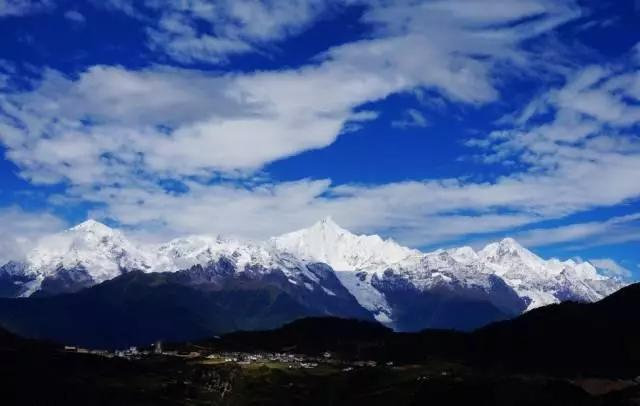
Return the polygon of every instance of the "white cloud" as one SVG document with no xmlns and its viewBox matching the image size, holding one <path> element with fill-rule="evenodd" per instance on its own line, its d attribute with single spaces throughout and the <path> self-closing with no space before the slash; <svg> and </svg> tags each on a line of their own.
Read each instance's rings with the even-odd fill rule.
<svg viewBox="0 0 640 406">
<path fill-rule="evenodd" d="M 562 194 L 567 213 L 578 210 L 581 204 L 572 204 L 587 197 L 604 206 L 622 202 L 640 195 L 634 175 L 640 168 L 640 141 L 632 130 L 640 118 L 640 108 L 632 99 L 639 100 L 636 85 L 640 80 L 640 73 L 631 69 L 590 66 L 569 77 L 566 84 L 560 89 L 551 91 L 537 99 L 524 109 L 513 129 L 496 131 L 484 139 L 468 141 L 467 145 L 481 148 L 487 151 L 479 157 L 486 162 L 495 163 L 516 161 L 528 171 L 522 177 L 536 176 L 544 183 L 554 179 L 556 193 Z"/>
<path fill-rule="evenodd" d="M 5 114 L 0 126 L 0 138 L 9 150 L 7 156 L 21 167 L 23 176 L 36 182 L 53 183 L 64 181 L 74 184 L 121 182 L 132 177 L 200 176 L 212 172 L 253 171 L 270 162 L 333 143 L 354 116 L 354 109 L 365 103 L 380 100 L 392 94 L 427 87 L 452 100 L 477 105 L 493 101 L 499 96 L 493 84 L 493 70 L 497 64 L 520 64 L 530 57 L 519 48 L 521 42 L 576 15 L 572 9 L 544 0 L 509 1 L 507 6 L 490 5 L 480 13 L 475 25 L 467 9 L 468 1 L 440 2 L 370 7 L 362 18 L 376 27 L 376 38 L 346 44 L 332 48 L 316 59 L 317 63 L 294 69 L 237 74 L 227 74 L 161 67 L 132 71 L 119 67 L 93 66 L 72 79 L 48 69 L 32 91 L 0 97 L 0 110 Z M 309 16 L 320 6 L 291 4 L 282 10 L 256 2 L 220 4 L 221 9 L 204 2 L 172 3 L 180 15 L 188 14 L 195 18 L 207 18 L 229 8 L 244 23 L 237 27 L 220 27 L 222 31 L 249 30 L 251 37 L 262 38 L 279 37 L 290 29 L 269 22 L 269 12 L 283 13 L 282 22 L 295 21 L 289 14 Z M 526 30 L 515 23 L 527 16 L 531 17 Z M 175 31 L 188 30 L 177 23 L 167 25 Z M 431 41 L 436 33 L 447 40 Z M 543 17 L 536 17 L 542 8 L 548 11 Z M 157 7 L 160 3 L 151 1 L 146 7 Z"/>
<path fill-rule="evenodd" d="M 379 86 L 354 86 L 304 99 L 310 90 L 329 88 L 335 75 L 326 75 L 325 66 L 300 72 L 286 72 L 287 81 L 283 81 L 282 72 L 216 78 L 212 83 L 204 73 L 180 79 L 184 71 L 131 73 L 115 68 L 97 68 L 75 83 L 58 78 L 71 89 L 59 93 L 55 85 L 36 95 L 20 95 L 22 102 L 33 96 L 32 104 L 44 109 L 54 109 L 56 118 L 68 110 L 83 116 L 92 111 L 95 122 L 114 122 L 109 125 L 78 126 L 79 117 L 56 121 L 61 130 L 59 136 L 41 139 L 39 130 L 56 128 L 50 121 L 37 121 L 48 114 L 34 114 L 25 119 L 28 131 L 21 133 L 6 124 L 0 134 L 7 145 L 23 147 L 10 149 L 7 157 L 21 164 L 24 175 L 41 182 L 69 179 L 71 185 L 67 197 L 105 204 L 99 214 L 135 227 L 155 225 L 162 234 L 223 232 L 259 238 L 302 227 L 329 213 L 354 231 L 381 232 L 415 246 L 443 241 L 475 233 L 491 233 L 599 207 L 615 205 L 640 195 L 640 185 L 634 178 L 640 171 L 640 146 L 633 140 L 603 135 L 574 146 L 531 143 L 523 143 L 515 152 L 536 155 L 537 170 L 514 173 L 491 182 L 477 183 L 452 179 L 437 181 L 412 181 L 375 186 L 349 185 L 332 186 L 330 180 L 308 180 L 273 184 L 257 178 L 246 185 L 230 182 L 212 185 L 169 175 L 172 171 L 180 175 L 197 174 L 215 160 L 231 159 L 231 167 L 274 151 L 280 141 L 285 149 L 297 142 L 316 142 L 322 137 L 294 140 L 306 119 L 315 126 L 334 122 L 335 128 L 323 132 L 330 143 L 345 119 L 331 117 L 331 108 L 346 111 L 358 100 L 374 97 Z M 210 88 L 224 95 L 227 88 L 244 89 L 233 112 L 238 118 L 228 118 L 227 104 L 200 111 L 180 102 L 180 90 L 204 101 Z M 537 245 L 544 234 L 548 241 L 569 241 L 603 225 L 576 226 L 554 232 L 546 230 L 524 236 L 528 244 Z M 181 132 L 200 128 L 182 138 L 143 124 L 158 114 Z M 164 175 L 188 185 L 187 193 L 169 192 L 154 181 Z M 91 90 L 100 84 L 102 75 L 113 78 L 112 92 L 90 100 Z M 252 126 L 265 140 L 244 138 L 237 125 Z M 274 130 L 285 116 L 300 120 L 301 124 Z M 137 101 L 156 94 L 153 102 L 136 115 Z M 488 140 L 513 142 L 510 132 L 492 135 Z M 230 137 L 206 138 L 207 130 L 215 127 Z M 355 113 L 355 119 L 375 119 L 375 113 Z M 49 100 L 49 93 L 74 96 Z M 217 114 L 221 117 L 199 123 L 208 114 Z M 173 92 L 173 80 L 176 86 L 175 99 L 162 96 Z M 326 121 L 318 121 L 306 109 Z M 19 108 L 12 116 L 26 113 Z M 203 91 L 189 90 L 189 84 Z M 7 102 L 5 110 L 16 107 Z"/>
<path fill-rule="evenodd" d="M 156 188 L 112 188 L 95 191 L 77 191 L 82 198 L 106 203 L 105 207 L 94 212 L 95 217 L 118 219 L 123 225 L 146 229 L 155 227 L 157 235 L 170 236 L 192 233 L 218 233 L 260 239 L 306 226 L 327 215 L 331 215 L 343 226 L 358 232 L 379 232 L 396 238 L 404 243 L 416 246 L 454 238 L 471 233 L 484 233 L 524 224 L 534 220 L 535 215 L 524 214 L 510 215 L 498 215 L 491 213 L 480 213 L 475 216 L 448 214 L 447 193 L 454 194 L 442 185 L 413 183 L 392 185 L 376 188 L 354 187 L 349 189 L 331 186 L 328 180 L 302 180 L 297 182 L 267 183 L 241 186 L 231 183 L 206 186 L 193 182 L 188 184 L 189 193 L 175 193 Z M 459 202 L 457 207 L 468 207 L 466 203 Z M 413 199 L 402 198 L 411 194 Z"/>
<path fill-rule="evenodd" d="M 108 0 L 100 5 L 122 11 L 151 25 L 147 28 L 151 48 L 164 52 L 174 59 L 186 63 L 197 61 L 205 61 L 215 63 L 224 63 L 230 55 L 258 51 L 272 42 L 276 42 L 303 31 L 318 18 L 335 6 L 342 5 L 343 1 L 319 0 L 290 0 L 285 2 L 272 0 L 224 0 L 213 2 L 201 0 L 194 0 L 189 2 L 148 0 L 144 1 Z M 204 25 L 206 29 L 199 29 Z"/>
<path fill-rule="evenodd" d="M 623 129 L 635 114 L 618 95 L 621 90 L 633 95 L 633 74 L 600 75 L 595 67 L 575 76 L 566 86 L 543 97 L 517 124 L 515 129 L 492 134 L 486 143 L 488 160 L 520 159 L 527 170 L 482 183 L 455 179 L 409 181 L 376 186 L 332 185 L 328 179 L 273 183 L 255 174 L 267 163 L 335 142 L 350 121 L 376 118 L 372 113 L 355 112 L 362 105 L 397 93 L 426 89 L 451 101 L 480 106 L 500 98 L 494 81 L 505 64 L 518 71 L 542 66 L 521 43 L 579 15 L 572 2 L 537 0 L 476 2 L 459 0 L 451 1 L 376 3 L 366 9 L 362 20 L 374 27 L 371 38 L 333 47 L 306 66 L 282 70 L 230 74 L 155 66 L 135 71 L 116 66 L 94 66 L 72 78 L 48 69 L 30 91 L 0 95 L 0 139 L 7 148 L 6 157 L 18 165 L 22 176 L 36 183 L 67 183 L 68 189 L 56 202 L 89 201 L 103 205 L 95 213 L 134 227 L 157 228 L 160 233 L 221 232 L 259 238 L 302 227 L 329 213 L 355 231 L 380 231 L 415 246 L 472 234 L 494 232 L 598 207 L 617 204 L 640 195 L 640 184 L 633 181 L 640 168 L 638 140 L 628 139 L 623 147 L 620 138 L 602 133 L 605 121 Z M 240 24 L 219 27 L 214 40 L 236 40 L 252 46 L 293 34 L 314 20 L 315 11 L 285 10 L 271 22 L 272 9 L 262 9 L 257 15 L 234 9 Z M 223 1 L 221 11 L 199 1 L 172 5 L 157 31 L 174 35 L 169 43 L 204 39 L 199 33 L 191 31 L 193 19 L 218 18 L 216 13 L 229 13 Z M 529 120 L 546 107 L 558 112 L 552 121 L 533 127 Z M 187 184 L 187 192 L 166 191 L 159 183 L 164 180 Z M 210 184 L 213 174 L 241 179 Z M 213 59 L 231 51 L 206 48 Z M 119 0 L 128 14 L 138 14 L 139 9 Z M 300 12 L 304 16 L 302 25 L 288 17 Z"/>
<path fill-rule="evenodd" d="M 0 0 L 0 17 L 21 16 L 45 11 L 54 7 L 54 4 L 52 0 Z"/>
<path fill-rule="evenodd" d="M 634 61 L 637 65 L 640 65 L 640 42 L 633 48 L 632 53 L 632 57 Z"/>
<path fill-rule="evenodd" d="M 521 128 L 493 139 L 499 143 L 504 141 L 498 148 L 531 150 L 542 149 L 551 145 L 555 147 L 564 144 L 582 142 L 595 136 L 604 137 L 608 133 L 614 135 L 621 129 L 631 127 L 640 121 L 640 108 L 636 103 L 640 98 L 640 72 L 632 67 L 607 67 L 592 65 L 570 75 L 562 88 L 551 91 L 533 100 L 518 116 L 514 123 Z M 554 119 L 541 125 L 529 125 L 532 119 L 549 114 L 553 113 Z"/>
<path fill-rule="evenodd" d="M 548 246 L 560 243 L 576 243 L 582 246 L 587 245 L 593 246 L 617 242 L 640 241 L 640 213 L 623 216 L 615 217 L 602 221 L 596 221 L 572 224 L 556 227 L 535 229 L 520 233 L 516 236 L 519 241 L 528 246 Z"/>
<path fill-rule="evenodd" d="M 608 258 L 603 258 L 599 259 L 592 259 L 588 261 L 602 271 L 612 276 L 627 278 L 631 276 L 632 274 L 630 270 L 619 264 L 615 260 Z"/>
<path fill-rule="evenodd" d="M 65 11 L 64 17 L 69 20 L 76 23 L 84 23 L 86 20 L 83 14 L 75 10 L 70 10 L 66 12 Z"/>
<path fill-rule="evenodd" d="M 187 233 L 229 233 L 254 238 L 262 238 L 307 225 L 326 215 L 331 215 L 344 226 L 360 232 L 378 232 L 413 246 L 432 244 L 471 235 L 499 232 L 580 211 L 621 202 L 597 191 L 597 185 L 591 193 L 583 193 L 600 181 L 607 183 L 607 178 L 599 179 L 602 169 L 594 166 L 594 172 L 579 182 L 561 177 L 541 177 L 533 175 L 517 178 L 505 178 L 495 183 L 479 184 L 454 180 L 392 183 L 378 186 L 350 185 L 332 186 L 329 180 L 304 180 L 296 182 L 272 183 L 258 182 L 252 185 L 240 185 L 230 182 L 212 185 L 204 185 L 194 182 L 187 183 L 188 193 L 175 193 L 156 186 L 94 189 L 78 188 L 69 192 L 79 198 L 106 204 L 96 215 L 116 219 L 129 226 L 145 228 L 151 224 L 158 226 L 158 232 L 176 235 Z M 621 233 L 635 218 L 628 217 L 611 220 L 608 224 L 577 225 L 557 230 L 541 230 L 518 236 L 528 245 L 537 246 L 549 242 L 564 242 L 606 236 L 608 232 L 632 238 L 628 233 Z M 626 192 L 630 195 L 640 195 L 639 185 Z"/>
<path fill-rule="evenodd" d="M 0 240 L 0 266 L 10 260 L 20 260 L 29 249 L 33 247 L 36 239 L 46 234 L 59 231 L 67 225 L 64 222 L 55 216 L 47 213 L 35 213 L 27 212 L 16 206 L 0 208 L 0 233 L 3 237 Z"/>
<path fill-rule="evenodd" d="M 273 43 L 298 34 L 326 15 L 336 14 L 351 6 L 364 8 L 362 21 L 373 27 L 376 38 L 417 35 L 436 43 L 431 46 L 445 49 L 467 47 L 459 56 L 464 56 L 464 52 L 477 55 L 494 55 L 496 51 L 511 53 L 513 57 L 523 58 L 513 49 L 504 48 L 516 46 L 520 41 L 539 35 L 580 16 L 581 12 L 573 0 L 485 0 L 481 4 L 473 0 L 390 1 L 378 0 L 292 0 L 285 2 L 270 0 L 222 0 L 214 3 L 202 0 L 179 2 L 168 0 L 107 0 L 96 4 L 121 11 L 148 24 L 150 46 L 183 63 L 198 61 L 224 63 L 230 55 L 252 52 L 268 52 L 273 50 Z M 465 69 L 462 64 L 454 69 Z"/>
<path fill-rule="evenodd" d="M 417 127 L 422 128 L 426 127 L 430 124 L 424 114 L 419 111 L 415 109 L 408 109 L 404 114 L 403 118 L 399 120 L 392 121 L 391 126 L 404 129 L 413 127 Z"/>
</svg>

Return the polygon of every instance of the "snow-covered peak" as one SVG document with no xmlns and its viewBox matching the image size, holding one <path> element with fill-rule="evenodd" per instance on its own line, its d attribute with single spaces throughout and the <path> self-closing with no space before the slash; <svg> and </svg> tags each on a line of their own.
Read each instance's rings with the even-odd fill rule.
<svg viewBox="0 0 640 406">
<path fill-rule="evenodd" d="M 513 239 L 507 238 L 502 241 L 490 244 L 478 253 L 481 260 L 490 271 L 503 279 L 523 298 L 527 301 L 529 309 L 566 300 L 586 300 L 591 301 L 599 299 L 624 285 L 620 282 L 599 274 L 590 263 L 571 260 L 563 261 L 556 259 L 545 260 L 523 247 Z"/>
<path fill-rule="evenodd" d="M 335 233 L 333 234 L 350 233 L 347 230 L 342 228 L 335 222 L 331 216 L 327 216 L 322 219 L 310 227 L 310 229 L 314 229 L 324 233 Z"/>
<path fill-rule="evenodd" d="M 498 242 L 491 243 L 478 252 L 480 259 L 491 265 L 498 275 L 502 276 L 510 274 L 517 274 L 518 276 L 547 277 L 549 269 L 544 260 L 525 248 L 512 238 L 506 238 Z"/>
<path fill-rule="evenodd" d="M 76 232 L 91 233 L 97 235 L 104 235 L 102 236 L 111 235 L 117 233 L 117 231 L 109 227 L 104 224 L 93 219 L 89 219 L 67 230 L 71 232 Z"/>
<path fill-rule="evenodd" d="M 14 261 L 10 261 L 0 267 L 0 276 L 4 275 L 7 276 L 20 276 L 24 274 L 26 265 L 22 262 Z"/>
<path fill-rule="evenodd" d="M 462 246 L 464 247 L 453 248 L 445 251 L 454 259 L 459 262 L 466 265 L 477 262 L 480 258 L 478 254 L 471 247 L 467 246 Z"/>
<path fill-rule="evenodd" d="M 518 243 L 514 238 L 504 238 L 503 240 L 489 244 L 479 252 L 479 255 L 484 258 L 493 258 L 497 260 L 501 258 L 510 257 L 519 257 L 533 261 L 537 261 L 541 259 Z"/>
<path fill-rule="evenodd" d="M 400 245 L 391 240 L 384 240 L 377 235 L 356 235 L 338 226 L 329 216 L 308 228 L 296 231 L 274 238 L 270 241 L 277 249 L 285 251 L 301 258 L 325 263 L 338 271 L 346 271 L 360 269 L 374 265 L 395 263 L 418 252 Z"/>
<path fill-rule="evenodd" d="M 80 268 L 86 270 L 96 282 L 101 282 L 112 278 L 121 274 L 123 269 L 130 270 L 136 269 L 148 270 L 147 258 L 143 251 L 128 240 L 122 233 L 94 220 L 88 220 L 68 230 L 45 237 L 38 241 L 35 248 L 27 254 L 27 273 L 43 278 L 51 275 L 62 269 L 75 269 Z"/>
<path fill-rule="evenodd" d="M 268 244 L 264 244 L 224 238 L 220 236 L 215 237 L 203 235 L 175 239 L 157 247 L 154 271 L 175 271 L 188 269 L 196 265 L 204 266 L 218 260 L 223 257 L 236 263 L 238 270 L 242 270 L 247 264 L 257 264 L 267 267 L 274 266 L 278 260 L 278 256 Z"/>
</svg>

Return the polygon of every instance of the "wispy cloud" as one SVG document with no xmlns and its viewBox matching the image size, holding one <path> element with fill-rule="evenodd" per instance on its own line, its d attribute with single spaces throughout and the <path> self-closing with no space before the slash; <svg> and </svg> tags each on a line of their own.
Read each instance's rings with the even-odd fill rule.
<svg viewBox="0 0 640 406">
<path fill-rule="evenodd" d="M 35 13 L 46 11 L 54 8 L 55 4 L 53 0 L 0 0 L 0 17 L 22 16 Z"/>
<path fill-rule="evenodd" d="M 520 241 L 529 246 L 548 246 L 560 243 L 571 243 L 574 245 L 585 245 L 590 246 L 603 245 L 617 242 L 640 241 L 640 214 L 632 214 L 630 215 L 615 217 L 602 221 L 596 221 L 572 224 L 558 227 L 534 229 L 518 234 L 517 237 Z"/>
<path fill-rule="evenodd" d="M 251 0 L 223 0 L 214 2 L 199 0 L 186 2 L 164 1 L 107 0 L 99 5 L 122 11 L 133 17 L 141 20 L 148 25 L 147 30 L 150 47 L 184 63 L 203 61 L 219 64 L 226 62 L 228 57 L 232 55 L 258 51 L 270 43 L 283 40 L 302 31 L 323 14 L 327 12 L 333 7 L 342 6 L 344 2 L 325 0 L 292 0 L 284 2 L 268 0 L 263 1 Z"/>
<path fill-rule="evenodd" d="M 427 127 L 429 123 L 426 117 L 419 110 L 413 109 L 408 109 L 404 114 L 402 119 L 392 121 L 391 126 L 404 129 L 414 127 L 422 128 Z"/>
<path fill-rule="evenodd" d="M 45 234 L 59 231 L 65 227 L 66 223 L 54 215 L 46 213 L 36 213 L 28 212 L 16 206 L 9 207 L 0 207 L 0 232 L 3 237 L 0 241 L 0 263 L 3 264 L 10 260 L 18 260 L 22 258 L 29 249 L 33 247 L 36 240 Z"/>
<path fill-rule="evenodd" d="M 69 20 L 76 23 L 84 23 L 86 20 L 83 14 L 75 10 L 70 10 L 66 12 L 65 11 L 64 17 Z"/>
<path fill-rule="evenodd" d="M 474 105 L 489 103 L 499 97 L 493 83 L 492 69 L 498 64 L 520 64 L 529 57 L 520 43 L 573 17 L 575 13 L 572 8 L 541 0 L 531 0 L 526 2 L 512 1 L 470 14 L 476 7 L 467 1 L 425 3 L 417 5 L 372 6 L 363 16 L 364 21 L 377 27 L 376 37 L 331 48 L 318 59 L 318 63 L 291 69 L 240 74 L 224 74 L 187 69 L 156 67 L 133 71 L 113 66 L 93 66 L 72 79 L 59 72 L 45 69 L 42 82 L 34 84 L 34 91 L 5 95 L 0 102 L 4 117 L 0 137 L 9 150 L 7 156 L 21 167 L 22 175 L 36 182 L 103 183 L 142 173 L 147 177 L 200 176 L 206 173 L 255 170 L 270 162 L 333 143 L 353 115 L 354 109 L 364 103 L 381 100 L 392 94 L 423 88 L 436 89 L 442 96 L 454 101 Z M 220 11 L 200 2 L 172 3 L 182 15 L 192 13 L 200 18 Z M 245 27 L 256 35 L 277 35 L 279 27 Z M 516 23 L 527 16 L 534 17 L 525 30 Z M 270 10 L 256 6 L 259 20 Z M 436 31 L 448 41 L 431 41 Z M 240 13 L 239 3 L 227 6 Z M 539 17 L 540 10 L 547 10 L 546 17 Z M 314 5 L 305 5 L 299 13 Z M 117 1 L 119 8 L 127 2 Z"/>
<path fill-rule="evenodd" d="M 597 268 L 612 276 L 627 278 L 633 274 L 630 270 L 616 262 L 616 261 L 610 258 L 602 258 L 600 259 L 590 259 L 589 262 L 593 264 Z"/>
</svg>

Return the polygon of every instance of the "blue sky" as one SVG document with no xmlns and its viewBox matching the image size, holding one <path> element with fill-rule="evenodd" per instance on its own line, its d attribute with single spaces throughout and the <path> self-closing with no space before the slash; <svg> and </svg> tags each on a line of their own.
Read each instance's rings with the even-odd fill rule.
<svg viewBox="0 0 640 406">
<path fill-rule="evenodd" d="M 607 272 L 640 274 L 640 6 L 636 1 L 510 0 L 410 0 L 164 1 L 105 0 L 101 1 L 0 0 L 0 229 L 5 237 L 0 246 L 2 261 L 21 254 L 35 238 L 92 217 L 125 229 L 140 239 L 163 239 L 189 233 L 217 233 L 262 239 L 308 225 L 327 215 L 354 232 L 379 233 L 410 246 L 427 249 L 462 244 L 478 245 L 510 235 L 541 255 L 592 260 Z"/>
</svg>

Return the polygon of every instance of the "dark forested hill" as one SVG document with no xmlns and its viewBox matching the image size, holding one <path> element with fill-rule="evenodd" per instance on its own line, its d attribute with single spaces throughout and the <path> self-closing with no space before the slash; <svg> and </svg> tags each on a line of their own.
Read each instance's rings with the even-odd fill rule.
<svg viewBox="0 0 640 406">
<path fill-rule="evenodd" d="M 23 299 L 0 299 L 0 326 L 23 336 L 53 340 L 61 343 L 98 348 L 120 348 L 132 345 L 144 345 L 160 340 L 178 341 L 191 340 L 239 330 L 269 329 L 302 317 L 327 314 L 325 308 L 313 307 L 317 303 L 300 300 L 293 294 L 272 285 L 254 286 L 240 286 L 222 290 L 211 290 L 196 288 L 175 280 L 182 275 L 171 274 L 131 272 L 115 279 L 79 292 L 48 297 L 35 297 Z M 366 312 L 354 306 L 351 315 L 366 317 Z"/>
</svg>

